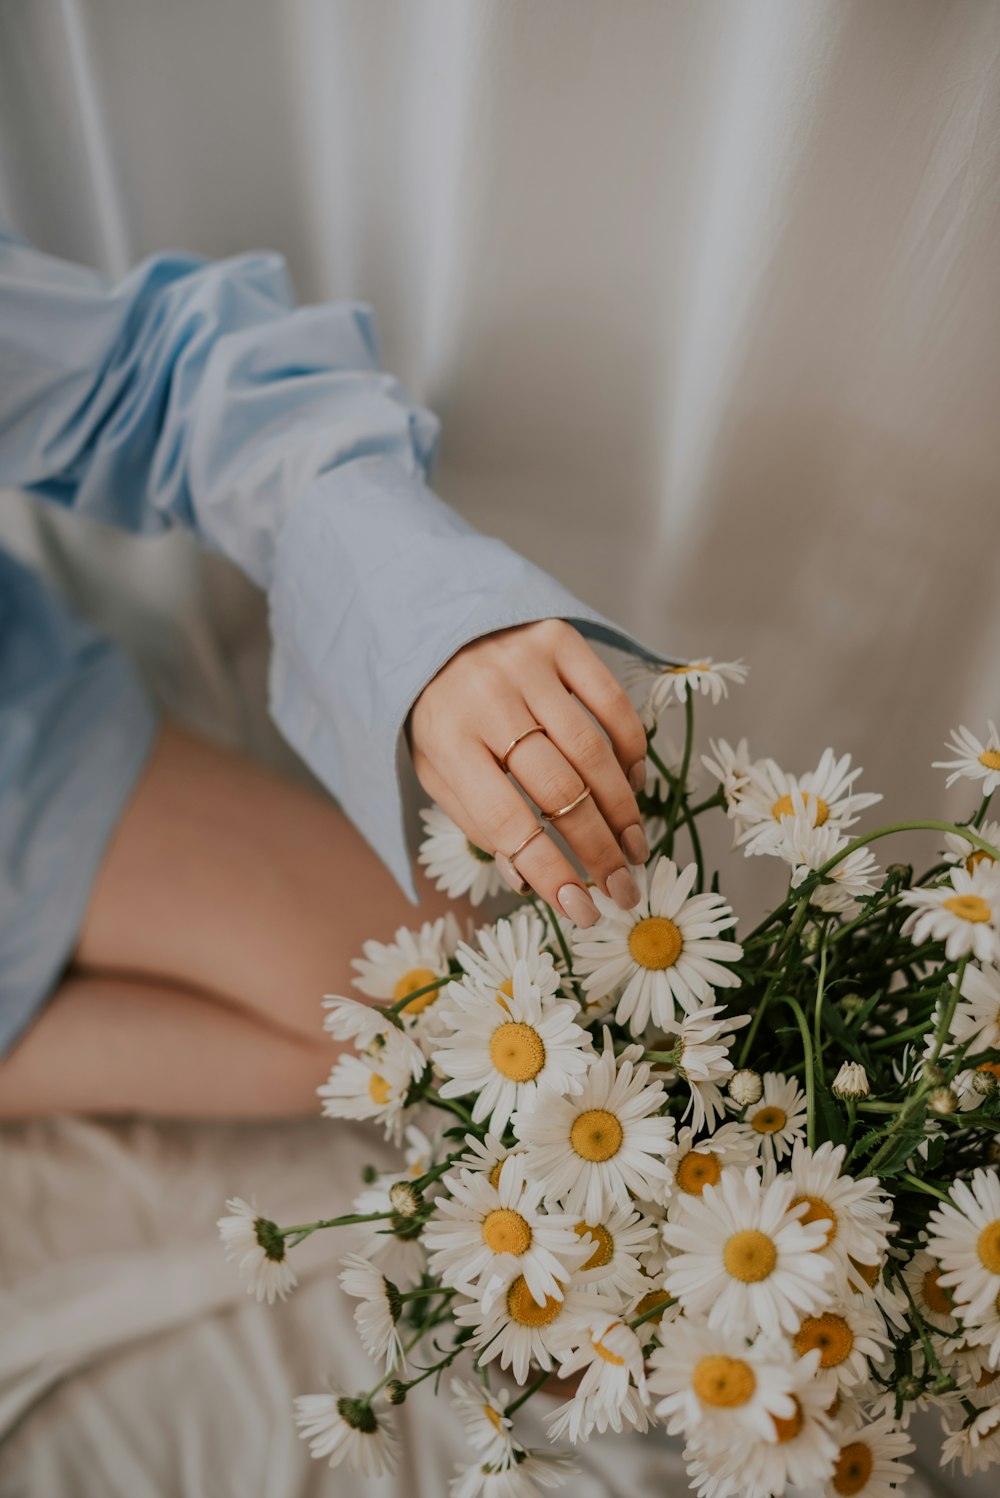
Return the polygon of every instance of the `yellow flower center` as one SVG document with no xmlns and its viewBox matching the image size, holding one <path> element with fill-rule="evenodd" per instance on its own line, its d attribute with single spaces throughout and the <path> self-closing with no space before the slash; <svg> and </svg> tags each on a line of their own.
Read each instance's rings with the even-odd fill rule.
<svg viewBox="0 0 1000 1498">
<path fill-rule="evenodd" d="M 612 1352 L 598 1339 L 591 1338 L 591 1344 L 594 1350 L 605 1362 L 618 1367 L 624 1366 L 625 1360 Z M 622 1323 L 614 1323 L 617 1325 Z"/>
<path fill-rule="evenodd" d="M 600 1224 L 594 1225 L 581 1221 L 575 1225 L 574 1230 L 581 1238 L 588 1235 L 595 1240 L 597 1245 L 589 1259 L 581 1267 L 584 1271 L 608 1265 L 612 1261 L 614 1250 L 614 1240 L 606 1227 Z"/>
<path fill-rule="evenodd" d="M 804 1424 L 804 1412 L 800 1401 L 793 1395 L 795 1409 L 792 1416 L 785 1419 L 771 1415 L 775 1430 L 777 1443 L 786 1443 L 796 1438 L 800 1433 Z"/>
<path fill-rule="evenodd" d="M 520 1084 L 533 1080 L 545 1065 L 545 1048 L 542 1039 L 532 1027 L 524 1023 L 506 1022 L 495 1029 L 490 1042 L 490 1057 L 493 1067 L 503 1076 Z"/>
<path fill-rule="evenodd" d="M 980 1261 L 990 1274 L 1000 1275 L 1000 1217 L 984 1227 L 979 1234 L 977 1241 L 977 1251 Z"/>
<path fill-rule="evenodd" d="M 483 1242 L 496 1254 L 523 1255 L 532 1244 L 532 1228 L 521 1215 L 511 1209 L 501 1208 L 489 1212 L 483 1220 L 482 1229 Z"/>
<path fill-rule="evenodd" d="M 773 1105 L 768 1105 L 761 1108 L 751 1116 L 750 1121 L 755 1131 L 764 1134 L 776 1133 L 785 1127 L 787 1120 L 787 1115 L 785 1111 Z"/>
<path fill-rule="evenodd" d="M 593 1162 L 603 1162 L 614 1156 L 622 1145 L 623 1131 L 615 1115 L 604 1109 L 592 1109 L 581 1113 L 573 1123 L 570 1134 L 570 1141 L 573 1148 L 580 1157 Z"/>
<path fill-rule="evenodd" d="M 979 761 L 987 770 L 994 771 L 1000 770 L 1000 749 L 986 748 L 978 757 Z"/>
<path fill-rule="evenodd" d="M 686 1193 L 700 1196 L 706 1185 L 715 1185 L 721 1177 L 721 1166 L 718 1156 L 712 1152 L 690 1151 L 682 1159 L 676 1169 L 676 1182 L 679 1188 Z"/>
<path fill-rule="evenodd" d="M 989 1387 L 1000 1378 L 1000 1370 L 984 1368 L 977 1380 L 975 1387 L 981 1389 Z"/>
<path fill-rule="evenodd" d="M 672 1303 L 673 1298 L 664 1290 L 654 1290 L 649 1292 L 640 1299 L 635 1308 L 635 1316 L 641 1316 L 657 1308 L 664 1308 Z"/>
<path fill-rule="evenodd" d="M 497 1432 L 501 1430 L 501 1416 L 491 1405 L 485 1404 L 482 1407 L 482 1413 Z"/>
<path fill-rule="evenodd" d="M 551 1324 L 559 1314 L 564 1303 L 553 1297 L 546 1297 L 544 1304 L 538 1304 L 533 1298 L 523 1276 L 518 1276 L 509 1287 L 506 1299 L 508 1316 L 519 1325 L 531 1327 L 541 1327 Z"/>
<path fill-rule="evenodd" d="M 506 999 L 513 998 L 513 980 L 509 976 L 500 986 L 495 996 L 498 1004 L 509 1014 L 510 1009 Z"/>
<path fill-rule="evenodd" d="M 968 856 L 965 861 L 965 866 L 968 872 L 972 874 L 979 863 L 983 861 L 994 863 L 995 861 L 993 857 L 983 849 L 974 849 Z"/>
<path fill-rule="evenodd" d="M 508 1157 L 505 1155 L 494 1164 L 489 1172 L 488 1177 L 489 1184 L 495 1189 L 498 1189 L 500 1177 L 504 1163 Z"/>
<path fill-rule="evenodd" d="M 943 901 L 943 906 L 954 914 L 960 919 L 973 924 L 989 922 L 992 917 L 992 909 L 985 899 L 980 896 L 972 894 L 959 894 L 948 898 Z"/>
<path fill-rule="evenodd" d="M 872 1473 L 874 1462 L 871 1450 L 865 1442 L 857 1441 L 846 1446 L 842 1449 L 835 1467 L 832 1484 L 836 1492 L 844 1498 L 853 1498 L 865 1488 Z"/>
<path fill-rule="evenodd" d="M 391 1093 L 391 1085 L 382 1075 L 373 1072 L 369 1077 L 368 1088 L 370 1098 L 377 1106 L 384 1106 L 389 1102 Z"/>
<path fill-rule="evenodd" d="M 776 821 L 785 816 L 793 816 L 795 809 L 791 794 L 785 794 L 773 803 L 771 810 L 772 816 Z M 829 815 L 829 806 L 822 797 L 814 797 L 811 792 L 806 791 L 801 794 L 806 807 L 811 800 L 815 799 L 817 807 L 815 826 L 820 827 L 824 825 Z"/>
<path fill-rule="evenodd" d="M 791 1205 L 797 1206 L 804 1202 L 808 1204 L 806 1212 L 798 1219 L 803 1225 L 822 1221 L 828 1222 L 824 1247 L 833 1241 L 837 1233 L 837 1224 L 836 1213 L 825 1200 L 809 1195 L 804 1195 L 795 1198 Z"/>
<path fill-rule="evenodd" d="M 880 1264 L 864 1264 L 851 1257 L 850 1262 L 854 1270 L 869 1288 L 873 1288 L 879 1279 L 881 1268 Z"/>
<path fill-rule="evenodd" d="M 936 1267 L 929 1270 L 923 1275 L 921 1288 L 923 1301 L 931 1312 L 938 1315 L 948 1316 L 952 1315 L 952 1304 L 947 1290 L 939 1284 L 940 1270 Z"/>
<path fill-rule="evenodd" d="M 637 964 L 649 970 L 663 970 L 675 964 L 682 950 L 683 942 L 681 932 L 673 921 L 665 917 L 651 916 L 640 920 L 633 926 L 628 939 L 629 952 Z"/>
<path fill-rule="evenodd" d="M 692 1388 L 702 1403 L 718 1408 L 736 1408 L 745 1404 L 753 1397 L 756 1387 L 756 1378 L 752 1367 L 743 1360 L 721 1355 L 713 1355 L 701 1359 L 695 1367 L 692 1376 Z"/>
<path fill-rule="evenodd" d="M 777 1262 L 777 1252 L 772 1239 L 759 1230 L 749 1229 L 733 1234 L 726 1242 L 723 1252 L 723 1261 L 726 1271 L 734 1278 L 744 1283 L 757 1283 L 767 1278 L 773 1271 Z"/>
<path fill-rule="evenodd" d="M 395 985 L 393 997 L 397 1003 L 409 994 L 433 984 L 440 975 L 427 968 L 416 968 L 403 974 Z M 433 988 L 404 1006 L 404 1013 L 417 1015 L 437 1000 L 441 988 Z"/>
<path fill-rule="evenodd" d="M 816 1349 L 820 1350 L 820 1368 L 827 1369 L 838 1366 L 850 1355 L 854 1345 L 853 1333 L 844 1318 L 830 1313 L 826 1313 L 819 1317 L 806 1317 L 793 1341 L 796 1351 L 800 1357 Z"/>
<path fill-rule="evenodd" d="M 708 662 L 696 662 L 685 665 L 673 666 L 664 668 L 664 674 L 673 674 L 677 675 L 688 674 L 694 672 L 711 670 L 711 664 Z"/>
</svg>

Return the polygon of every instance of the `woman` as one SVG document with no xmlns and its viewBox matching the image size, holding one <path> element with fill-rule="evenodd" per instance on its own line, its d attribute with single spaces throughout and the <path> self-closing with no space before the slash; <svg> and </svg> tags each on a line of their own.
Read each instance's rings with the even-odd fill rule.
<svg viewBox="0 0 1000 1498">
<path fill-rule="evenodd" d="M 418 779 L 518 891 L 530 887 L 582 927 L 598 917 L 584 884 L 521 792 L 552 817 L 589 877 L 626 909 L 640 898 L 630 867 L 648 856 L 635 794 L 645 783 L 645 733 L 629 699 L 581 635 L 649 653 L 505 545 L 475 533 L 426 488 L 438 423 L 379 368 L 370 309 L 355 303 L 295 309 L 281 257 L 258 253 L 215 264 L 179 254 L 151 257 L 118 285 L 0 233 L 0 482 L 136 532 L 181 525 L 241 566 L 268 593 L 272 634 L 271 709 L 277 725 L 344 809 L 168 725 L 160 725 L 129 664 L 21 566 L 0 552 L 0 1114 L 11 1119 L 60 1110 L 231 1117 L 309 1112 L 331 1055 L 319 1032 L 319 995 L 347 988 L 358 940 L 440 914 L 445 901 L 423 880 L 416 916 L 403 894 L 415 895 L 401 813 L 400 756 L 410 751 Z"/>
</svg>

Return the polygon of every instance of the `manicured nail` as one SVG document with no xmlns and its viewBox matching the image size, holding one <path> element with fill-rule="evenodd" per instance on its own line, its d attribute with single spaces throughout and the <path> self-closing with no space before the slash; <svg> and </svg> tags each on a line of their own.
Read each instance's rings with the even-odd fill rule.
<svg viewBox="0 0 1000 1498">
<path fill-rule="evenodd" d="M 502 877 L 515 894 L 522 895 L 526 894 L 530 886 L 517 872 L 505 855 L 498 853 L 494 856 L 496 865 Z"/>
<path fill-rule="evenodd" d="M 646 759 L 635 762 L 628 773 L 628 781 L 633 792 L 638 793 L 644 790 L 646 784 L 647 774 Z"/>
<path fill-rule="evenodd" d="M 619 907 L 624 910 L 630 910 L 637 905 L 641 897 L 641 892 L 631 872 L 627 868 L 623 867 L 614 871 L 607 879 L 606 884 L 608 893 Z"/>
<path fill-rule="evenodd" d="M 621 835 L 621 845 L 626 856 L 633 865 L 640 865 L 645 863 L 649 856 L 649 847 L 645 833 L 641 825 L 637 823 L 625 829 Z"/>
<path fill-rule="evenodd" d="M 557 891 L 557 900 L 564 914 L 578 926 L 585 929 L 591 926 L 599 920 L 599 913 L 592 899 L 582 887 L 576 884 L 566 884 Z"/>
</svg>

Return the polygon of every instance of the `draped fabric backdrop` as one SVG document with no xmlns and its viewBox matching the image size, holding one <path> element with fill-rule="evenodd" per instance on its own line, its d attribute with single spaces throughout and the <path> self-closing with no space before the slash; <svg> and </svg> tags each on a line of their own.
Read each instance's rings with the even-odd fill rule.
<svg viewBox="0 0 1000 1498">
<path fill-rule="evenodd" d="M 0 208 L 42 247 L 121 272 L 151 250 L 177 246 L 217 257 L 264 245 L 286 254 L 302 299 L 361 297 L 375 305 L 386 361 L 445 421 L 438 490 L 477 524 L 516 545 L 608 613 L 673 653 L 747 657 L 752 682 L 710 726 L 749 734 L 752 750 L 805 770 L 828 742 L 866 767 L 865 785 L 886 791 L 885 812 L 962 810 L 929 766 L 949 725 L 963 719 L 979 730 L 1000 699 L 998 556 L 1000 463 L 1000 5 L 982 0 L 760 0 L 743 4 L 712 0 L 182 0 L 7 0 L 0 8 Z M 11 504 L 4 530 L 45 555 L 76 599 L 126 638 L 169 706 L 192 722 L 274 755 L 260 706 L 266 644 L 260 608 L 249 587 L 179 539 L 137 543 L 27 516 Z M 734 896 L 752 899 L 758 863 L 729 881 Z"/>
<path fill-rule="evenodd" d="M 220 256 L 264 246 L 285 252 L 302 298 L 360 297 L 376 307 L 387 365 L 445 420 L 439 491 L 474 522 L 510 541 L 599 607 L 672 654 L 748 658 L 751 683 L 708 721 L 792 769 L 808 769 L 828 742 L 866 766 L 865 787 L 885 790 L 885 818 L 971 806 L 930 767 L 948 727 L 964 719 L 978 732 L 1000 704 L 1000 336 L 1000 6 L 986 0 L 173 0 L 0 0 L 0 211 L 43 248 L 122 272 L 146 252 L 174 246 Z M 294 1324 L 252 1306 L 183 1328 L 220 1298 L 211 1221 L 226 1190 L 280 1190 L 286 1141 L 265 1130 L 280 1161 L 271 1169 L 246 1131 L 84 1128 L 75 1137 L 37 1125 L 0 1149 L 0 1182 L 12 1206 L 0 1237 L 0 1281 L 22 1305 L 0 1374 L 0 1427 L 63 1379 L 5 1447 L 12 1492 L 66 1491 L 145 1498 L 182 1489 L 189 1498 L 260 1490 L 281 1498 L 348 1489 L 309 1461 L 286 1420 L 291 1391 L 315 1387 L 326 1358 L 346 1377 L 343 1303 L 322 1286 L 324 1339 L 297 1337 L 298 1370 L 268 1340 Z M 46 566 L 83 608 L 126 641 L 166 705 L 194 725 L 289 763 L 263 715 L 266 624 L 254 589 L 180 536 L 136 542 L 0 496 L 0 535 Z M 407 1494 L 440 1494 L 451 1457 L 428 1393 L 423 1454 L 410 1445 Z M 330 1134 L 304 1125 L 286 1163 L 327 1202 Z M 723 887 L 749 921 L 779 872 L 756 860 L 727 868 Z M 663 1492 L 665 1459 L 651 1447 L 620 1469 L 628 1493 Z M 202 1192 L 179 1228 L 171 1216 L 178 1174 Z M 191 1234 L 166 1278 L 158 1243 Z M 67 1204 L 66 1233 L 49 1232 L 43 1202 Z M 53 1244 L 86 1242 L 77 1278 Z M 978 1484 L 957 1477 L 937 1489 L 972 1496 Z M 38 1307 L 78 1307 L 47 1319 L 39 1340 Z M 144 1352 L 134 1339 L 176 1324 Z"/>
</svg>

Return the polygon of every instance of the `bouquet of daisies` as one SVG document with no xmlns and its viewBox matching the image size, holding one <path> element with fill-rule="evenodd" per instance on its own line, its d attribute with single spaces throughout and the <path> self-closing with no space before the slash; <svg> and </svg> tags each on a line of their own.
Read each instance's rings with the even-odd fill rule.
<svg viewBox="0 0 1000 1498">
<path fill-rule="evenodd" d="M 798 776 L 721 739 L 695 754 L 694 701 L 720 698 L 746 668 L 709 662 L 657 672 L 646 682 L 651 776 L 640 800 L 652 853 L 639 875 L 643 900 L 627 913 L 595 889 L 600 923 L 582 931 L 531 895 L 502 919 L 465 932 L 451 916 L 364 946 L 355 981 L 362 997 L 328 996 L 325 1027 L 344 1048 L 320 1092 L 327 1116 L 376 1122 L 402 1151 L 397 1171 L 368 1175 L 351 1215 L 283 1228 L 237 1198 L 219 1228 L 257 1295 L 272 1301 L 295 1286 L 292 1251 L 309 1233 L 340 1226 L 355 1233 L 340 1276 L 364 1347 L 385 1369 L 376 1386 L 303 1395 L 296 1416 L 314 1455 L 376 1477 L 397 1465 L 392 1409 L 423 1381 L 446 1379 L 469 1443 L 469 1460 L 452 1483 L 453 1498 L 517 1498 L 571 1481 L 573 1450 L 596 1432 L 644 1433 L 657 1423 L 680 1439 L 692 1485 L 703 1498 L 769 1498 L 795 1486 L 844 1498 L 887 1498 L 908 1476 L 912 1415 L 931 1410 L 942 1424 L 941 1459 L 968 1474 L 1000 1463 L 1000 829 L 986 814 L 1000 779 L 1000 739 L 992 722 L 985 744 L 963 727 L 949 744 L 948 779 L 975 782 L 980 800 L 966 823 L 915 821 L 853 834 L 879 796 L 856 789 L 859 771 L 827 749 L 816 768 Z M 728 818 L 735 854 L 774 859 L 787 870 L 784 898 L 737 940 L 738 917 L 705 867 L 699 828 L 704 817 Z M 502 888 L 493 863 L 433 808 L 420 858 L 448 892 L 478 902 Z M 938 833 L 940 860 L 918 876 L 907 862 L 880 866 L 870 844 L 922 828 Z M 517 1410 L 552 1379 L 565 1381 L 546 1421 L 552 1446 L 532 1449 L 519 1438 Z M 684 718 L 681 748 L 663 732 L 663 717 Z"/>
</svg>

